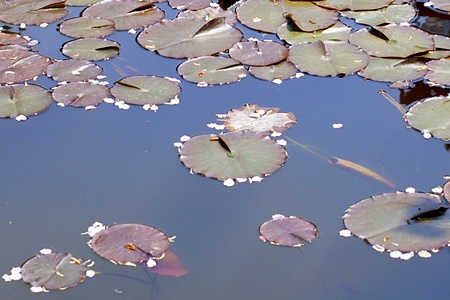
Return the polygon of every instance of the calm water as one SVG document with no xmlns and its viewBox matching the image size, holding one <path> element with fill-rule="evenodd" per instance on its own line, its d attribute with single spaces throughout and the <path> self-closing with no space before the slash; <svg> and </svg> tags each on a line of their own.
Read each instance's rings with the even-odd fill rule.
<svg viewBox="0 0 450 300">
<path fill-rule="evenodd" d="M 67 290 L 34 295 L 23 282 L 1 283 L 0 299 L 316 299 L 443 298 L 448 296 L 450 288 L 445 282 L 450 256 L 448 249 L 443 249 L 429 259 L 414 258 L 409 261 L 396 260 L 372 250 L 370 246 L 358 238 L 341 238 L 338 233 L 343 227 L 341 217 L 350 205 L 371 195 L 405 189 L 410 185 L 423 192 L 443 183 L 442 177 L 449 174 L 449 154 L 445 149 L 445 143 L 437 140 L 424 140 L 418 132 L 407 128 L 399 112 L 376 91 L 388 88 L 384 83 L 368 82 L 356 76 L 339 79 L 307 76 L 278 85 L 248 77 L 239 83 L 217 87 L 200 88 L 183 80 L 179 106 L 161 106 L 157 113 L 144 111 L 137 106 L 125 111 L 103 103 L 93 112 L 53 105 L 48 111 L 25 122 L 2 120 L 0 128 L 1 154 L 0 192 L 1 272 L 6 273 L 45 247 L 96 262 L 93 269 L 104 273 Z M 191 174 L 180 162 L 172 144 L 185 134 L 192 135 L 215 132 L 205 125 L 215 121 L 215 115 L 241 106 L 246 103 L 278 107 L 297 116 L 298 123 L 284 134 L 302 143 L 316 147 L 329 155 L 345 158 L 374 169 L 395 183 L 395 189 L 337 168 L 293 145 L 288 143 L 289 158 L 283 168 L 260 183 L 238 185 L 230 189 L 214 180 Z M 148 275 L 140 268 L 118 267 L 98 257 L 86 246 L 87 236 L 80 236 L 95 220 L 108 224 L 129 222 L 152 225 L 177 238 L 172 247 L 190 273 L 182 278 Z M 135 36 L 120 32 L 109 37 L 120 42 L 123 46 L 120 57 L 101 63 L 111 83 L 123 77 L 114 70 L 113 64 L 129 75 L 142 74 L 178 77 L 174 68 L 182 61 L 164 59 L 143 49 L 134 42 Z M 275 247 L 258 240 L 258 226 L 276 213 L 300 216 L 317 224 L 321 236 L 311 244 L 299 249 Z M 47 33 L 55 31 L 52 25 L 48 28 L 28 28 L 25 33 L 42 42 L 38 49 L 41 54 L 60 59 L 64 56 L 58 52 L 62 42 L 69 40 L 56 34 L 51 40 Z M 37 82 L 50 87 L 55 84 L 43 77 Z M 343 129 L 333 129 L 332 123 L 343 123 Z M 397 99 L 399 94 L 395 89 L 387 91 Z"/>
</svg>

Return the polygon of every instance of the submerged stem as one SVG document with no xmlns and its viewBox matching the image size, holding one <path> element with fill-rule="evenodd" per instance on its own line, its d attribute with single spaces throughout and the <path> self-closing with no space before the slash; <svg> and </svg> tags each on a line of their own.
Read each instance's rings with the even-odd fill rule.
<svg viewBox="0 0 450 300">
<path fill-rule="evenodd" d="M 405 108 L 399 104 L 396 100 L 385 91 L 383 90 L 379 90 L 378 93 L 388 100 L 403 116 L 406 112 Z"/>
</svg>

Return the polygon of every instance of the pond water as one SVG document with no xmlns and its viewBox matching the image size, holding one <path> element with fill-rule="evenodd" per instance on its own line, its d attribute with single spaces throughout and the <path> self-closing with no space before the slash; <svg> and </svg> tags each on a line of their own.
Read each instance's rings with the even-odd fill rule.
<svg viewBox="0 0 450 300">
<path fill-rule="evenodd" d="M 408 262 L 390 258 L 388 254 L 379 254 L 361 239 L 339 237 L 339 231 L 344 228 L 341 218 L 349 206 L 364 198 L 381 193 L 402 191 L 411 186 L 422 192 L 444 183 L 443 176 L 448 175 L 449 157 L 445 142 L 434 139 L 425 140 L 420 133 L 407 127 L 400 113 L 377 92 L 384 88 L 397 100 L 400 93 L 379 82 L 369 82 L 353 74 L 344 78 L 322 78 L 310 76 L 286 81 L 279 85 L 249 77 L 235 84 L 202 88 L 182 80 L 179 106 L 161 106 L 156 114 L 137 107 L 125 111 L 104 103 L 93 111 L 53 105 L 49 110 L 24 122 L 4 119 L 0 128 L 1 149 L 0 210 L 2 272 L 7 273 L 43 248 L 72 253 L 76 257 L 95 260 L 93 269 L 102 273 L 74 288 L 31 296 L 28 286 L 21 282 L 1 284 L 0 299 L 193 299 L 345 299 L 444 298 L 450 293 L 450 287 L 444 281 L 450 257 L 447 247 L 427 260 L 416 256 Z M 205 125 L 216 120 L 215 114 L 243 106 L 246 102 L 268 107 L 280 107 L 282 112 L 293 112 L 299 121 L 284 134 L 299 142 L 319 149 L 324 153 L 353 161 L 377 171 L 395 184 L 394 188 L 340 169 L 290 143 L 286 146 L 290 157 L 281 169 L 259 183 L 243 183 L 228 189 L 218 181 L 192 174 L 180 163 L 174 143 L 181 136 L 215 132 Z M 116 266 L 98 257 L 85 245 L 89 238 L 80 235 L 96 220 L 105 224 L 138 223 L 156 226 L 171 236 L 177 236 L 171 247 L 190 273 L 180 278 L 157 276 L 138 268 Z M 121 56 L 100 63 L 111 83 L 127 75 L 143 74 L 177 77 L 176 67 L 182 60 L 162 58 L 141 48 L 129 33 L 116 33 L 108 37 L 122 44 Z M 277 213 L 299 216 L 315 223 L 321 235 L 314 242 L 299 249 L 272 246 L 259 240 L 258 226 Z M 69 39 L 56 33 L 56 24 L 51 24 L 47 29 L 30 27 L 23 32 L 42 42 L 36 49 L 43 55 L 61 59 L 60 45 Z M 50 87 L 55 84 L 49 79 L 39 78 L 37 83 Z M 339 130 L 332 127 L 336 122 L 344 125 Z M 68 17 L 75 17 L 79 11 L 74 9 Z"/>
</svg>

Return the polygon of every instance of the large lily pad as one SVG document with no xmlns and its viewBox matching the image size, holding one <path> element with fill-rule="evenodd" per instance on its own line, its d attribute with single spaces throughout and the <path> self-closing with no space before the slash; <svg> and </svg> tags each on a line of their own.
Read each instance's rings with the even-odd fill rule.
<svg viewBox="0 0 450 300">
<path fill-rule="evenodd" d="M 0 86 L 0 118 L 15 118 L 21 115 L 28 116 L 37 114 L 47 109 L 51 104 L 53 100 L 50 93 L 45 89 L 36 85 L 26 84 L 13 84 L 15 85 Z"/>
<path fill-rule="evenodd" d="M 209 85 L 225 84 L 239 81 L 247 75 L 247 71 L 242 64 L 235 60 L 230 58 L 222 57 L 205 56 L 188 60 L 179 65 L 177 69 L 178 73 L 187 81 L 198 83 L 200 86 Z"/>
<path fill-rule="evenodd" d="M 98 38 L 85 38 L 68 42 L 63 46 L 62 50 L 63 54 L 67 56 L 75 59 L 94 60 L 94 61 L 107 59 L 118 55 L 120 50 L 120 46 L 117 42 L 110 40 Z"/>
<path fill-rule="evenodd" d="M 62 18 L 67 15 L 68 11 L 65 7 L 65 1 L 55 0 L 12 0 L 8 1 L 0 2 L 0 20 L 7 23 L 32 25 L 46 23 L 50 23 Z"/>
<path fill-rule="evenodd" d="M 345 11 L 341 12 L 342 16 L 355 19 L 357 23 L 359 23 L 373 26 L 390 23 L 394 23 L 397 24 L 410 21 L 416 16 L 416 11 L 413 5 L 405 4 L 400 5 L 393 5 L 373 11 Z"/>
<path fill-rule="evenodd" d="M 405 118 L 409 125 L 425 134 L 431 135 L 435 137 L 446 141 L 450 140 L 450 96 L 440 96 L 438 97 L 433 97 L 425 99 L 422 101 L 417 103 L 411 107 L 405 115 Z"/>
<path fill-rule="evenodd" d="M 288 60 L 294 63 L 302 72 L 306 72 L 313 75 L 324 76 L 348 75 L 363 69 L 369 62 L 369 57 L 366 53 L 356 46 L 343 41 L 319 41 L 315 42 L 302 43 L 291 46 Z"/>
<path fill-rule="evenodd" d="M 155 51 L 164 56 L 176 58 L 188 58 L 204 56 L 214 54 L 225 50 L 229 48 L 236 42 L 240 41 L 243 37 L 242 32 L 228 24 L 225 17 L 218 17 L 207 21 L 203 18 L 197 17 L 184 17 L 171 20 L 163 20 L 159 23 L 152 26 L 148 27 L 139 34 L 137 40 L 140 45 L 146 49 L 151 51 Z"/>
<path fill-rule="evenodd" d="M 350 35 L 349 41 L 353 44 L 357 45 L 364 49 L 369 55 L 380 57 L 389 57 L 404 58 L 412 55 L 429 51 L 434 49 L 434 41 L 431 35 L 421 30 L 411 26 L 391 24 L 384 26 L 375 26 L 370 29 L 362 29 Z"/>
<path fill-rule="evenodd" d="M 399 251 L 404 252 L 427 250 L 436 249 L 447 245 L 450 240 L 450 215 L 446 212 L 449 207 L 447 203 L 442 201 L 438 195 L 426 193 L 412 193 L 399 192 L 378 195 L 362 200 L 349 208 L 343 218 L 345 226 L 351 233 L 367 241 L 379 250 Z"/>
<path fill-rule="evenodd" d="M 128 265 L 133 265 L 137 263 L 142 263 L 154 258 L 160 259 L 170 247 L 170 240 L 162 231 L 157 228 L 150 226 L 138 224 L 117 224 L 98 232 L 89 240 L 89 246 L 101 257 L 114 263 Z"/>
<path fill-rule="evenodd" d="M 252 40 L 247 42 L 240 42 L 236 43 L 229 49 L 229 53 L 230 57 L 244 64 L 254 66 L 265 66 L 274 64 L 283 60 L 288 56 L 289 52 L 288 48 L 276 42 L 270 41 L 266 41 Z"/>
<path fill-rule="evenodd" d="M 230 131 L 239 131 L 248 130 L 259 133 L 269 134 L 275 132 L 281 133 L 297 123 L 295 116 L 291 113 L 280 113 L 278 108 L 274 108 L 260 107 L 255 104 L 247 104 L 238 109 L 233 109 L 221 118 L 220 119 L 224 124 L 226 129 Z"/>
<path fill-rule="evenodd" d="M 317 5 L 338 10 L 345 10 L 349 9 L 354 11 L 363 10 L 372 10 L 381 8 L 386 6 L 393 2 L 393 0 L 337 0 L 326 0 L 322 1 L 318 1 Z"/>
<path fill-rule="evenodd" d="M 43 74 L 44 70 L 51 64 L 51 60 L 34 52 L 30 51 L 25 48 L 17 46 L 13 46 L 5 49 L 0 49 L 0 83 L 11 83 L 28 80 L 40 75 Z"/>
<path fill-rule="evenodd" d="M 299 217 L 291 216 L 286 217 L 280 214 L 272 215 L 272 220 L 267 221 L 262 224 L 259 229 L 261 235 L 260 240 L 267 241 L 274 245 L 296 247 L 300 247 L 307 243 L 311 243 L 314 239 L 318 237 L 319 233 L 316 225 Z"/>
<path fill-rule="evenodd" d="M 53 99 L 57 102 L 66 105 L 77 107 L 81 107 L 94 106 L 100 103 L 110 95 L 109 90 L 106 86 L 98 84 L 91 82 L 72 82 L 67 84 L 61 85 L 55 88 L 52 94 Z"/>
<path fill-rule="evenodd" d="M 231 132 L 216 135 L 208 134 L 196 136 L 188 140 L 179 148 L 180 160 L 193 172 L 221 180 L 236 179 L 243 179 L 252 178 L 256 176 L 262 177 L 270 174 L 281 168 L 287 158 L 287 154 L 284 148 L 274 141 L 268 138 L 264 135 L 249 131 Z"/>
<path fill-rule="evenodd" d="M 297 44 L 303 42 L 312 42 L 320 40 L 324 41 L 327 40 L 335 40 L 348 41 L 349 35 L 352 28 L 348 26 L 341 22 L 337 22 L 337 23 L 325 29 L 312 32 L 306 32 L 301 30 L 292 22 L 287 22 L 280 26 L 277 31 L 277 36 L 281 39 L 287 42 L 292 45 Z"/>
<path fill-rule="evenodd" d="M 97 38 L 106 36 L 112 34 L 115 30 L 114 23 L 112 20 L 95 17 L 79 17 L 75 18 L 69 19 L 61 23 L 59 27 L 61 33 L 67 36 L 77 38 Z"/>
</svg>

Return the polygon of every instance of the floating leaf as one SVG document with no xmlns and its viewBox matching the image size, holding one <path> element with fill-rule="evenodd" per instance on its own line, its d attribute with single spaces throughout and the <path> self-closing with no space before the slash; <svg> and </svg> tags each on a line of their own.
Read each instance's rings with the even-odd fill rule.
<svg viewBox="0 0 450 300">
<path fill-rule="evenodd" d="M 70 59 L 55 62 L 51 65 L 46 68 L 46 74 L 51 77 L 56 81 L 65 81 L 70 82 L 77 81 L 81 81 L 95 78 L 102 73 L 102 68 L 98 66 L 98 65 L 86 60 Z"/>
<path fill-rule="evenodd" d="M 114 26 L 116 30 L 127 30 L 152 25 L 162 20 L 164 16 L 164 12 L 153 5 L 155 1 L 143 0 L 136 1 L 134 0 L 110 0 L 108 1 L 102 1 L 91 6 L 85 9 L 82 14 L 83 17 L 97 17 L 112 20 L 115 24 Z"/>
<path fill-rule="evenodd" d="M 185 10 L 183 9 L 192 10 L 198 10 L 203 9 L 209 7 L 209 6 L 211 2 L 210 0 L 169 0 L 169 5 L 173 8 L 175 8 L 179 10 Z"/>
<path fill-rule="evenodd" d="M 66 16 L 68 12 L 65 6 L 65 1 L 55 0 L 12 0 L 8 1 L 0 2 L 0 21 L 8 23 L 33 25 L 45 23 L 51 23 Z"/>
<path fill-rule="evenodd" d="M 6 49 L 0 49 L 0 83 L 11 83 L 28 80 L 40 75 L 43 74 L 44 71 L 51 63 L 50 59 L 28 50 L 24 47 L 14 46 Z"/>
<path fill-rule="evenodd" d="M 95 17 L 79 17 L 70 19 L 64 21 L 60 24 L 59 29 L 61 33 L 67 36 L 77 38 L 97 38 L 106 36 L 111 34 L 115 31 L 114 22 L 111 20 Z"/>
<path fill-rule="evenodd" d="M 428 73 L 423 77 L 426 79 L 433 83 L 433 84 L 446 85 L 450 86 L 450 59 L 442 59 L 438 60 L 434 60 L 427 63 L 428 71 Z"/>
<path fill-rule="evenodd" d="M 444 198 L 448 201 L 450 201 L 450 181 L 447 181 L 444 185 L 443 188 L 443 194 Z M 448 180 L 448 178 L 446 179 Z"/>
<path fill-rule="evenodd" d="M 427 67 L 424 60 L 416 57 L 408 58 L 383 58 L 370 56 L 369 64 L 364 69 L 358 72 L 358 75 L 371 80 L 391 82 L 410 80 L 414 80 L 423 76 L 428 72 Z"/>
<path fill-rule="evenodd" d="M 240 81 L 242 78 L 246 77 L 247 71 L 242 64 L 235 60 L 230 58 L 222 57 L 205 56 L 197 58 L 190 59 L 180 64 L 177 69 L 178 73 L 187 81 L 198 83 L 202 85 L 206 84 L 210 85 L 223 84 Z"/>
<path fill-rule="evenodd" d="M 316 4 L 324 7 L 339 10 L 345 10 L 349 9 L 354 11 L 363 10 L 372 10 L 381 8 L 387 6 L 393 2 L 393 0 L 375 0 L 377 1 L 369 0 L 323 0 L 325 1 L 320 1 Z"/>
<path fill-rule="evenodd" d="M 343 41 L 319 41 L 315 42 L 303 43 L 291 46 L 288 60 L 294 63 L 302 72 L 306 72 L 313 75 L 324 76 L 338 76 L 351 74 L 364 68 L 369 63 L 369 57 L 366 53 L 356 46 Z"/>
<path fill-rule="evenodd" d="M 101 257 L 117 264 L 133 265 L 137 263 L 142 263 L 154 258 L 160 259 L 170 247 L 170 242 L 168 238 L 162 231 L 157 228 L 145 225 L 137 224 L 117 224 L 102 230 L 94 235 L 89 242 L 89 246 Z"/>
<path fill-rule="evenodd" d="M 66 0 L 66 5 L 69 6 L 87 6 L 103 1 L 101 0 Z"/>
<path fill-rule="evenodd" d="M 157 264 L 153 267 L 147 269 L 152 272 L 160 275 L 165 276 L 181 277 L 189 273 L 189 272 L 182 264 L 180 260 L 177 255 L 170 250 L 165 252 L 163 259 L 159 260 Z M 147 265 L 142 263 L 140 264 L 145 267 Z"/>
<path fill-rule="evenodd" d="M 63 46 L 62 50 L 63 54 L 67 56 L 75 59 L 96 60 L 102 60 L 110 58 L 119 55 L 120 46 L 117 42 L 105 39 L 95 38 L 85 38 L 68 42 Z"/>
<path fill-rule="evenodd" d="M 322 41 L 329 40 L 335 40 L 348 41 L 349 35 L 352 28 L 348 26 L 341 22 L 338 22 L 330 27 L 325 29 L 312 32 L 308 32 L 302 31 L 294 24 L 287 22 L 280 26 L 277 31 L 277 36 L 281 39 L 287 42 L 292 45 L 297 44 L 303 42 L 312 42 L 320 40 Z"/>
<path fill-rule="evenodd" d="M 437 97 L 426 98 L 422 101 L 415 104 L 406 112 L 405 118 L 409 125 L 425 134 L 429 134 L 435 137 L 446 141 L 450 140 L 450 96 L 441 96 Z"/>
<path fill-rule="evenodd" d="M 155 76 L 131 76 L 122 79 L 116 82 L 109 92 L 119 101 L 123 101 L 130 104 L 144 105 L 149 104 L 149 105 L 164 104 L 177 104 L 172 102 L 174 100 L 178 100 L 178 96 L 181 91 L 179 84 L 173 80 Z"/>
<path fill-rule="evenodd" d="M 62 104 L 71 106 L 78 107 L 94 106 L 101 102 L 110 95 L 108 88 L 103 85 L 98 84 L 91 82 L 72 82 L 67 84 L 61 85 L 55 88 L 52 94 L 53 99 L 57 102 Z"/>
<path fill-rule="evenodd" d="M 62 290 L 74 286 L 85 279 L 87 270 L 88 272 L 90 261 L 83 261 L 80 259 L 74 258 L 70 253 L 50 253 L 44 254 L 40 253 L 26 261 L 21 268 L 21 273 L 23 281 L 34 287 L 40 287 L 46 290 L 53 290 L 57 289 Z"/>
<path fill-rule="evenodd" d="M 296 247 L 300 247 L 307 243 L 311 243 L 314 239 L 318 237 L 319 233 L 316 225 L 299 217 L 291 216 L 288 217 L 278 214 L 272 216 L 272 220 L 263 223 L 259 229 L 261 235 L 260 240 L 267 241 L 274 245 Z"/>
<path fill-rule="evenodd" d="M 226 23 L 225 17 L 219 17 L 208 21 L 198 17 L 188 18 L 177 18 L 173 20 L 163 20 L 159 23 L 144 29 L 138 36 L 137 40 L 140 45 L 146 49 L 152 51 L 156 51 L 161 55 L 174 58 L 197 57 L 214 54 L 225 50 L 229 48 L 235 43 L 242 39 L 242 32 Z"/>
<path fill-rule="evenodd" d="M 236 43 L 229 49 L 229 53 L 230 57 L 244 64 L 255 66 L 265 66 L 273 64 L 281 61 L 285 59 L 289 54 L 289 50 L 285 46 L 273 41 L 266 41 L 252 40 L 247 42 L 240 42 Z"/>
<path fill-rule="evenodd" d="M 280 83 L 284 80 L 294 77 L 297 73 L 297 69 L 294 64 L 288 61 L 282 61 L 280 63 L 268 66 L 258 67 L 254 66 L 250 66 L 249 71 L 253 76 L 260 79 L 267 80 L 271 81 L 275 83 Z"/>
<path fill-rule="evenodd" d="M 342 16 L 355 19 L 357 23 L 369 25 L 373 26 L 390 23 L 395 23 L 397 24 L 410 21 L 416 16 L 416 11 L 413 5 L 405 4 L 400 5 L 390 5 L 384 8 L 374 11 L 342 11 L 341 14 Z"/>
<path fill-rule="evenodd" d="M 15 45 L 24 46 L 24 47 L 29 45 L 29 39 L 28 39 L 23 36 L 19 34 L 6 32 L 0 32 L 0 47 L 2 47 L 8 45 Z"/>
<path fill-rule="evenodd" d="M 343 218 L 345 226 L 350 232 L 373 245 L 381 251 L 385 249 L 391 251 L 399 251 L 404 252 L 436 249 L 447 245 L 450 240 L 450 214 L 446 213 L 448 208 L 448 204 L 441 201 L 438 195 L 426 193 L 412 193 L 399 192 L 377 195 L 364 199 L 353 205 L 349 208 Z"/>
<path fill-rule="evenodd" d="M 221 120 L 229 131 L 239 131 L 248 130 L 259 133 L 269 134 L 275 132 L 283 132 L 294 125 L 297 121 L 295 117 L 292 113 L 279 113 L 279 108 L 274 108 L 260 107 L 255 104 L 245 104 L 244 106 L 238 109 L 233 109 L 226 114 Z"/>
<path fill-rule="evenodd" d="M 30 84 L 13 84 L 15 85 L 0 86 L 0 117 L 5 118 L 15 118 L 21 115 L 28 116 L 37 114 L 45 110 L 49 107 L 53 100 L 50 93 L 45 89 L 39 86 Z"/>
<path fill-rule="evenodd" d="M 210 20 L 221 17 L 225 17 L 225 21 L 228 25 L 233 26 L 237 21 L 236 15 L 233 11 L 229 10 L 223 10 L 222 8 L 218 7 L 207 7 L 207 8 L 199 10 L 194 11 L 192 10 L 187 10 L 183 11 L 178 14 L 178 18 L 184 17 L 189 18 L 201 18 L 205 20 Z"/>
<path fill-rule="evenodd" d="M 405 58 L 411 55 L 429 51 L 434 49 L 434 41 L 431 35 L 421 30 L 411 26 L 390 24 L 385 26 L 375 26 L 370 29 L 362 29 L 351 34 L 349 39 L 350 43 L 357 45 L 364 49 L 369 55 L 380 57 L 390 57 Z"/>
<path fill-rule="evenodd" d="M 446 0 L 435 0 L 427 2 L 427 4 L 430 4 L 435 8 L 443 11 L 450 12 L 450 3 Z"/>
<path fill-rule="evenodd" d="M 234 179 L 244 179 L 258 176 L 262 177 L 270 174 L 281 168 L 287 158 L 287 154 L 284 148 L 274 141 L 268 138 L 264 135 L 249 131 L 230 132 L 217 135 L 207 134 L 193 137 L 185 142 L 179 149 L 180 159 L 184 164 L 188 168 L 193 172 L 221 180 Z"/>
</svg>

